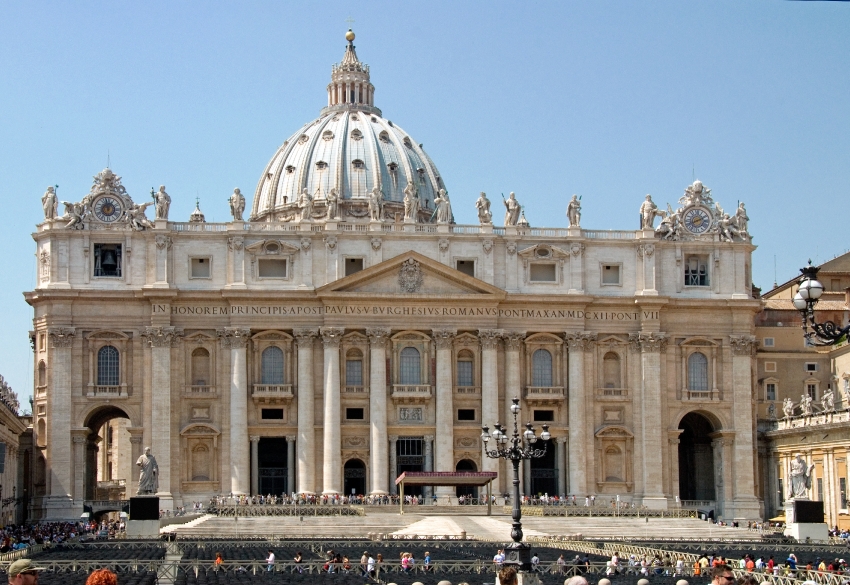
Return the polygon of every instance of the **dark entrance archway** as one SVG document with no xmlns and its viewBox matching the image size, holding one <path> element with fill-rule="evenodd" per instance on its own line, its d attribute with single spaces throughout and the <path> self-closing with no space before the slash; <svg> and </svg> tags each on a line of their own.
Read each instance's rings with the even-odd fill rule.
<svg viewBox="0 0 850 585">
<path fill-rule="evenodd" d="M 679 459 L 679 495 L 681 500 L 701 500 L 714 501 L 716 496 L 715 487 L 715 473 L 711 434 L 716 430 L 707 417 L 692 411 L 683 417 L 678 428 L 682 430 L 679 439 L 678 455 Z"/>
<path fill-rule="evenodd" d="M 396 444 L 397 465 L 396 476 L 401 475 L 404 471 L 415 472 L 425 471 L 424 466 L 424 441 L 422 437 L 399 437 Z M 423 492 L 423 486 L 419 485 L 408 485 L 404 487 L 404 495 L 413 495 L 420 496 Z"/>
<path fill-rule="evenodd" d="M 88 416 L 84 424 L 89 430 L 86 442 L 84 485 L 84 500 L 118 500 L 135 495 L 136 477 L 131 474 L 135 469 L 132 444 L 126 432 L 118 433 L 112 422 L 117 419 L 130 419 L 129 415 L 119 407 L 108 405 L 93 410 Z M 130 458 L 130 471 L 118 469 L 119 451 Z M 101 456 L 105 453 L 106 457 Z"/>
<path fill-rule="evenodd" d="M 532 458 L 530 461 L 530 488 L 527 495 L 538 495 L 547 494 L 551 496 L 557 494 L 557 484 L 558 470 L 555 466 L 555 462 L 556 456 L 554 443 L 551 439 L 547 441 L 538 440 L 534 445 L 534 449 L 541 449 L 546 445 L 546 452 L 544 456 L 540 458 Z"/>
<path fill-rule="evenodd" d="M 460 485 L 456 487 L 456 496 L 459 497 L 463 496 L 477 498 L 478 494 L 478 490 L 477 486 L 467 485 Z M 463 459 L 458 462 L 456 466 L 456 471 L 460 472 L 469 471 L 474 472 L 478 471 L 477 466 L 473 460 Z"/>
<path fill-rule="evenodd" d="M 282 495 L 290 492 L 287 483 L 288 466 L 287 455 L 287 443 L 285 437 L 261 437 L 258 446 L 258 489 L 260 494 L 267 495 Z"/>
<path fill-rule="evenodd" d="M 359 459 L 351 459 L 346 462 L 344 466 L 344 495 L 352 495 L 354 494 L 361 495 L 366 493 L 366 467 L 363 461 Z"/>
</svg>

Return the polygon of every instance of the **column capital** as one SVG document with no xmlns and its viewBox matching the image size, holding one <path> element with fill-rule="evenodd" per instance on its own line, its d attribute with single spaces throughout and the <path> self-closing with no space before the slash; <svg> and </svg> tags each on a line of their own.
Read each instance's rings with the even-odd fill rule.
<svg viewBox="0 0 850 585">
<path fill-rule="evenodd" d="M 655 245 L 650 243 L 645 243 L 637 246 L 636 251 L 638 256 L 641 257 L 645 256 L 647 257 L 651 257 L 655 250 Z"/>
<path fill-rule="evenodd" d="M 288 435 L 284 437 L 288 444 L 289 443 L 294 443 L 296 440 L 296 436 L 294 435 Z"/>
<path fill-rule="evenodd" d="M 457 333 L 457 329 L 432 329 L 432 335 L 438 349 L 451 349 L 454 338 Z"/>
<path fill-rule="evenodd" d="M 396 442 L 398 439 L 398 435 L 388 435 L 388 438 L 390 442 Z"/>
<path fill-rule="evenodd" d="M 556 437 L 555 440 L 557 443 L 562 445 L 567 443 L 567 437 Z"/>
<path fill-rule="evenodd" d="M 82 444 L 86 442 L 87 438 L 84 436 L 78 435 L 74 435 L 72 438 L 73 443 L 78 444 Z"/>
<path fill-rule="evenodd" d="M 249 437 L 249 441 L 252 443 L 257 443 L 259 442 L 261 438 L 260 436 L 252 435 L 250 436 Z"/>
<path fill-rule="evenodd" d="M 225 328 L 216 330 L 217 335 L 221 340 L 224 348 L 239 349 L 247 347 L 251 334 L 250 328 L 235 328 L 227 327 Z"/>
<path fill-rule="evenodd" d="M 326 349 L 338 348 L 342 337 L 344 333 L 344 328 L 328 327 L 322 327 L 320 330 L 323 344 Z"/>
<path fill-rule="evenodd" d="M 170 347 L 175 346 L 182 338 L 184 333 L 182 328 L 157 326 L 155 327 L 146 327 L 141 335 L 149 343 L 151 348 Z"/>
<path fill-rule="evenodd" d="M 521 348 L 522 342 L 526 336 L 526 332 L 514 331 L 504 331 L 502 335 L 505 345 L 506 350 L 511 351 L 517 351 Z"/>
<path fill-rule="evenodd" d="M 52 327 L 48 329 L 48 334 L 50 338 L 51 348 L 68 348 L 72 346 L 73 339 L 76 333 L 76 329 L 72 327 Z"/>
<path fill-rule="evenodd" d="M 628 339 L 632 350 L 636 352 L 653 353 L 663 352 L 666 348 L 669 341 L 668 336 L 664 333 L 649 332 L 645 333 L 630 333 Z"/>
<path fill-rule="evenodd" d="M 373 346 L 383 346 L 388 339 L 391 332 L 390 328 L 366 328 L 366 334 L 370 341 Z"/>
<path fill-rule="evenodd" d="M 750 335 L 742 335 L 738 336 L 734 335 L 730 335 L 730 343 L 732 350 L 734 356 L 754 356 L 758 348 L 758 342 L 754 336 Z"/>
<path fill-rule="evenodd" d="M 140 436 L 135 436 L 131 435 L 129 438 L 130 442 L 136 444 L 141 444 L 144 437 Z"/>
<path fill-rule="evenodd" d="M 435 436 L 433 435 L 426 435 L 422 438 L 426 441 L 433 441 L 435 438 Z"/>
<path fill-rule="evenodd" d="M 564 338 L 570 351 L 586 351 L 591 349 L 596 342 L 597 335 L 595 333 L 587 332 L 575 332 L 569 331 L 564 334 Z"/>
<path fill-rule="evenodd" d="M 293 335 L 296 339 L 299 346 L 304 345 L 308 347 L 312 345 L 314 339 L 318 334 L 318 329 L 314 328 L 302 328 L 293 330 Z"/>
<path fill-rule="evenodd" d="M 497 349 L 499 341 L 503 335 L 503 331 L 498 329 L 479 329 L 478 334 L 482 349 Z"/>
</svg>

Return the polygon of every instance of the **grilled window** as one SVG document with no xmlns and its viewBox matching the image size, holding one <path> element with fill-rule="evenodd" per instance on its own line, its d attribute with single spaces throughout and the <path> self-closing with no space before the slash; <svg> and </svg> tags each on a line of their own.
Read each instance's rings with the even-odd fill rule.
<svg viewBox="0 0 850 585">
<path fill-rule="evenodd" d="M 115 386 L 119 385 L 119 352 L 115 347 L 107 345 L 103 347 L 98 351 L 97 358 L 97 384 L 105 386 Z"/>
<path fill-rule="evenodd" d="M 280 348 L 272 346 L 267 348 L 262 352 L 261 359 L 261 374 L 262 384 L 284 384 L 284 357 L 283 352 Z"/>
<path fill-rule="evenodd" d="M 532 356 L 532 386 L 539 387 L 550 387 L 553 385 L 552 364 L 552 356 L 550 352 L 544 349 L 537 349 Z"/>
</svg>

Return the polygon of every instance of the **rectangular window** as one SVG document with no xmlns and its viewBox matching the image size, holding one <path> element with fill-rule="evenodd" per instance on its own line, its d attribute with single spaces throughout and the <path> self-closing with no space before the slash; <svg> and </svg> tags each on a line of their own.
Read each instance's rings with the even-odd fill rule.
<svg viewBox="0 0 850 585">
<path fill-rule="evenodd" d="M 287 278 L 287 261 L 284 259 L 260 259 L 258 262 L 258 266 L 259 278 Z"/>
<path fill-rule="evenodd" d="M 808 372 L 816 372 L 817 370 L 817 363 L 809 362 L 808 361 L 805 365 L 805 371 Z"/>
<path fill-rule="evenodd" d="M 774 347 L 775 343 L 775 341 L 773 337 L 766 337 L 763 339 L 763 343 L 764 347 Z"/>
<path fill-rule="evenodd" d="M 708 261 L 707 257 L 694 255 L 686 257 L 685 266 L 685 272 L 684 274 L 686 286 L 709 286 Z"/>
<path fill-rule="evenodd" d="M 122 244 L 94 244 L 94 270 L 93 275 L 96 277 L 122 277 Z"/>
<path fill-rule="evenodd" d="M 807 384 L 806 387 L 806 391 L 808 396 L 812 398 L 813 400 L 817 400 L 817 384 Z"/>
<path fill-rule="evenodd" d="M 841 284 L 841 280 L 839 279 L 831 279 L 831 285 L 830 290 L 836 292 L 840 292 L 842 291 Z"/>
<path fill-rule="evenodd" d="M 284 417 L 282 408 L 263 408 L 261 411 L 261 418 L 264 420 L 282 420 Z"/>
<path fill-rule="evenodd" d="M 348 276 L 354 274 L 363 270 L 364 266 L 364 262 L 363 258 L 345 258 L 345 275 Z"/>
<path fill-rule="evenodd" d="M 766 401 L 776 401 L 776 383 L 766 383 Z"/>
<path fill-rule="evenodd" d="M 364 420 L 365 418 L 364 408 L 346 408 L 346 420 Z"/>
<path fill-rule="evenodd" d="M 457 361 L 457 386 L 466 387 L 470 387 L 474 385 L 473 380 L 473 361 L 464 360 L 464 361 Z"/>
<path fill-rule="evenodd" d="M 457 421 L 476 421 L 475 413 L 475 409 L 458 409 L 457 414 Z"/>
<path fill-rule="evenodd" d="M 775 372 L 777 371 L 776 362 L 765 362 L 765 372 Z"/>
<path fill-rule="evenodd" d="M 536 422 L 554 422 L 554 410 L 533 410 L 533 420 Z"/>
<path fill-rule="evenodd" d="M 839 478 L 840 500 L 840 506 L 843 510 L 847 508 L 847 501 L 846 482 L 846 478 L 843 477 Z"/>
<path fill-rule="evenodd" d="M 529 277 L 531 282 L 556 282 L 556 265 L 549 263 L 532 263 L 529 268 Z"/>
<path fill-rule="evenodd" d="M 817 478 L 817 500 L 819 501 L 823 501 L 823 479 L 821 478 Z"/>
<path fill-rule="evenodd" d="M 190 258 L 191 270 L 191 278 L 210 278 L 211 274 L 210 267 L 211 263 L 209 258 Z"/>
<path fill-rule="evenodd" d="M 602 265 L 601 271 L 602 273 L 602 285 L 621 285 L 620 276 L 620 265 L 607 265 Z"/>
<path fill-rule="evenodd" d="M 458 260 L 456 263 L 456 269 L 461 272 L 469 276 L 474 277 L 475 275 L 475 260 Z"/>
<path fill-rule="evenodd" d="M 345 384 L 348 386 L 363 386 L 363 375 L 362 360 L 346 360 L 346 373 Z"/>
</svg>

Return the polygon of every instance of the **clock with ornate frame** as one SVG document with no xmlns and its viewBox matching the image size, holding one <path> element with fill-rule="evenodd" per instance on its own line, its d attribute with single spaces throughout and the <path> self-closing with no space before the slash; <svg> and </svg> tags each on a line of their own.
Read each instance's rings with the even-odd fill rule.
<svg viewBox="0 0 850 585">
<path fill-rule="evenodd" d="M 92 209 L 96 218 L 105 223 L 111 223 L 119 219 L 123 213 L 123 203 L 119 198 L 109 195 L 105 195 L 97 199 L 93 202 Z"/>
<path fill-rule="evenodd" d="M 711 213 L 707 209 L 697 206 L 699 207 L 693 207 L 684 213 L 683 220 L 686 229 L 695 234 L 702 234 L 708 231 L 712 222 Z"/>
</svg>

